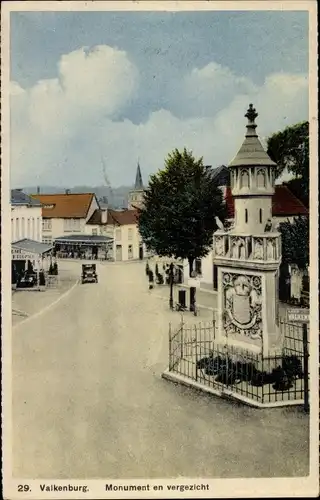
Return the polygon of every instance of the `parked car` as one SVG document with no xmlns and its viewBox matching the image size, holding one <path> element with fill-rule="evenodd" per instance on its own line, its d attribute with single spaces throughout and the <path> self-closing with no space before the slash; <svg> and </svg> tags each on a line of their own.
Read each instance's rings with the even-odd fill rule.
<svg viewBox="0 0 320 500">
<path fill-rule="evenodd" d="M 20 288 L 31 288 L 37 285 L 37 274 L 35 273 L 31 273 L 25 272 L 23 276 L 21 277 L 17 283 L 17 287 Z"/>
<path fill-rule="evenodd" d="M 83 264 L 82 267 L 81 282 L 82 284 L 86 282 L 93 282 L 98 283 L 98 277 L 96 271 L 96 264 Z"/>
</svg>

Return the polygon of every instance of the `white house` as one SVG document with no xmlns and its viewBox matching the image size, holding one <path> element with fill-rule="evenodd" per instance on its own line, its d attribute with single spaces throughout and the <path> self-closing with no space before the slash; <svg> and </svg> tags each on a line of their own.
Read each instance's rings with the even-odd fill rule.
<svg viewBox="0 0 320 500">
<path fill-rule="evenodd" d="M 42 242 L 42 211 L 41 202 L 27 195 L 20 189 L 13 189 L 11 193 L 11 241 L 14 242 L 26 238 L 35 241 Z"/>
<path fill-rule="evenodd" d="M 137 220 L 138 214 L 138 210 L 126 210 L 96 209 L 88 221 L 86 227 L 87 234 L 94 235 L 101 235 L 108 236 L 113 239 L 113 245 L 112 258 L 117 261 L 124 261 L 142 259 L 147 256 L 146 250 L 139 233 Z"/>
<path fill-rule="evenodd" d="M 40 194 L 32 195 L 33 199 L 41 203 L 42 207 L 42 243 L 52 244 L 57 238 L 68 235 L 86 234 L 86 224 L 95 210 L 99 209 L 99 204 L 94 193 L 71 193 L 67 190 L 65 194 Z"/>
</svg>

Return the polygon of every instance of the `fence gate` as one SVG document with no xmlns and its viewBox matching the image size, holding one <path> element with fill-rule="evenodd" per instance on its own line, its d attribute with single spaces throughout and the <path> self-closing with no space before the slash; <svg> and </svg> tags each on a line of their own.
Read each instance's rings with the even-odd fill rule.
<svg viewBox="0 0 320 500">
<path fill-rule="evenodd" d="M 179 325 L 179 327 L 175 330 L 172 329 L 172 325 L 169 323 L 169 370 L 172 371 L 176 368 L 180 361 L 183 355 L 183 345 L 182 341 L 183 331 L 183 325 Z"/>
</svg>

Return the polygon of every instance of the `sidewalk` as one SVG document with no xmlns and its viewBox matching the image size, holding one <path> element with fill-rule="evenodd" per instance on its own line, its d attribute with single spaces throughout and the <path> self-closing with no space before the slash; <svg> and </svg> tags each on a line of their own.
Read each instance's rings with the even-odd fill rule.
<svg viewBox="0 0 320 500">
<path fill-rule="evenodd" d="M 72 287 L 76 284 L 78 277 L 73 273 L 71 273 L 67 270 L 61 270 L 59 274 L 57 286 L 53 288 L 48 288 L 43 291 L 32 290 L 28 291 L 24 291 L 23 289 L 16 291 L 12 291 L 12 323 L 13 327 L 28 317 L 30 317 L 38 313 L 52 304 Z"/>
<path fill-rule="evenodd" d="M 211 311 L 211 312 L 217 310 L 217 292 L 201 288 L 196 290 L 196 302 L 199 309 L 200 307 L 200 311 L 201 317 L 203 314 L 201 309 Z M 178 291 L 182 289 L 186 290 L 186 303 L 187 307 L 189 306 L 190 294 L 188 285 L 174 285 L 173 290 L 173 296 L 174 304 L 178 303 Z M 152 291 L 154 295 L 158 295 L 165 299 L 169 300 L 170 289 L 168 285 L 154 285 L 154 289 Z M 279 314 L 280 318 L 287 319 L 287 310 L 295 308 L 293 306 L 279 301 Z M 210 315 L 212 319 L 212 312 Z M 147 287 L 147 281 L 146 284 Z"/>
</svg>

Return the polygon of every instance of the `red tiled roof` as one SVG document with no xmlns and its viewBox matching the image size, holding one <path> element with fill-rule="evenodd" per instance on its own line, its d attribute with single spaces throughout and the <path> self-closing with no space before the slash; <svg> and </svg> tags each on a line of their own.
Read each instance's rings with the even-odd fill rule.
<svg viewBox="0 0 320 500">
<path fill-rule="evenodd" d="M 125 210 L 119 211 L 108 209 L 107 212 L 107 220 L 106 225 L 128 225 L 137 223 L 138 211 L 136 210 Z M 95 210 L 95 211 L 87 223 L 91 225 L 103 225 L 102 220 L 102 214 L 103 210 Z"/>
<path fill-rule="evenodd" d="M 69 194 L 44 194 L 30 195 L 34 198 L 40 201 L 43 206 L 42 209 L 42 216 L 46 218 L 84 218 L 86 217 L 90 206 L 94 197 L 95 197 L 94 193 L 71 193 Z"/>
<path fill-rule="evenodd" d="M 275 192 L 273 196 L 272 205 L 272 213 L 273 217 L 285 217 L 303 215 L 308 215 L 308 210 L 296 196 L 289 190 L 287 186 L 281 185 L 275 185 Z M 227 187 L 225 200 L 226 202 L 228 215 L 229 219 L 234 217 L 234 200 L 233 200 L 230 187 Z"/>
</svg>

